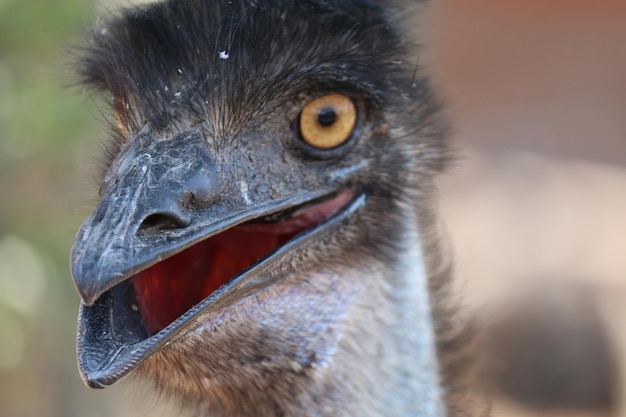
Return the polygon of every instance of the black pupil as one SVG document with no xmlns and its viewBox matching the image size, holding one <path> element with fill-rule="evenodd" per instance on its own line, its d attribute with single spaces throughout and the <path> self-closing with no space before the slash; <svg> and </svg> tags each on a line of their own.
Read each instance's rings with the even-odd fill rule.
<svg viewBox="0 0 626 417">
<path fill-rule="evenodd" d="M 330 108 L 325 108 L 320 111 L 320 112 L 318 116 L 318 121 L 320 125 L 324 127 L 328 127 L 334 124 L 337 120 L 337 115 L 334 109 Z"/>
</svg>

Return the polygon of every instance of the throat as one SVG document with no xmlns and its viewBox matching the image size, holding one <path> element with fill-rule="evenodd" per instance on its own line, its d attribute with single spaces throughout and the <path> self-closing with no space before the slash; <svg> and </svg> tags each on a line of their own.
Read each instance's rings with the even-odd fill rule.
<svg viewBox="0 0 626 417">
<path fill-rule="evenodd" d="M 406 373 L 399 373 L 400 377 L 397 394 L 404 395 L 412 401 L 411 406 L 420 411 L 415 414 L 409 413 L 405 415 L 417 415 L 427 417 L 440 417 L 445 415 L 441 388 L 439 359 L 437 354 L 435 317 L 431 308 L 431 298 L 433 294 L 429 293 L 429 276 L 423 255 L 421 240 L 416 230 L 409 230 L 406 235 L 406 250 L 396 267 L 395 274 L 397 278 L 393 299 L 396 306 L 396 325 L 393 330 L 400 361 L 397 365 L 406 368 Z"/>
<path fill-rule="evenodd" d="M 346 380 L 358 376 L 361 381 L 376 381 L 376 384 L 365 389 L 361 388 L 364 397 L 356 401 L 366 403 L 376 398 L 377 414 L 363 409 L 364 414 L 355 413 L 351 415 L 380 415 L 434 417 L 441 417 L 445 415 L 440 382 L 434 322 L 432 318 L 428 288 L 428 277 L 417 232 L 407 231 L 396 260 L 373 268 L 375 272 L 367 274 L 368 283 L 362 298 L 351 314 L 352 340 L 345 344 L 349 352 L 343 353 L 353 364 L 343 370 Z M 359 345 L 359 358 L 355 359 L 354 345 Z"/>
</svg>

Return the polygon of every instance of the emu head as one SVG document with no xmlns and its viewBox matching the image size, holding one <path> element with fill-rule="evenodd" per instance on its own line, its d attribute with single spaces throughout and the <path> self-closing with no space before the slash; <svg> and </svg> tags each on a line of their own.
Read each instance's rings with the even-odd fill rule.
<svg viewBox="0 0 626 417">
<path fill-rule="evenodd" d="M 158 385 L 216 415 L 438 416 L 443 413 L 427 277 L 438 265 L 423 254 L 435 255 L 436 245 L 430 201 L 434 177 L 446 160 L 437 105 L 425 80 L 415 76 L 415 60 L 387 2 L 368 0 L 172 0 L 127 10 L 104 21 L 94 30 L 82 61 L 83 82 L 109 96 L 115 117 L 110 161 L 100 191 L 100 203 L 80 228 L 72 253 L 72 272 L 82 300 L 79 316 L 78 353 L 82 377 L 92 388 L 110 385 L 134 369 L 151 377 Z"/>
</svg>

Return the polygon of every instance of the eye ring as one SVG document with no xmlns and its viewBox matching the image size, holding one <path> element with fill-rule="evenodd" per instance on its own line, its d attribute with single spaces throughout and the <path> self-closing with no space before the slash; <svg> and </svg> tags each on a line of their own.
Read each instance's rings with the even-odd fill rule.
<svg viewBox="0 0 626 417">
<path fill-rule="evenodd" d="M 353 100 L 344 95 L 335 93 L 324 96 L 314 100 L 307 104 L 302 110 L 298 119 L 298 132 L 301 139 L 307 144 L 317 149 L 326 150 L 330 150 L 339 147 L 350 139 L 356 126 L 357 118 L 357 110 Z"/>
</svg>

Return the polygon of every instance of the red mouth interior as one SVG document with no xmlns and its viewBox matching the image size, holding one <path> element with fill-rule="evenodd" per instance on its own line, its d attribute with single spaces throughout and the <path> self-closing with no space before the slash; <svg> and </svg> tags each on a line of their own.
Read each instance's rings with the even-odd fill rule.
<svg viewBox="0 0 626 417">
<path fill-rule="evenodd" d="M 298 234 L 330 218 L 347 205 L 353 196 L 353 192 L 345 192 L 332 199 L 297 212 L 289 219 L 276 223 L 249 223 L 234 227 L 197 244 L 172 257 L 136 274 L 132 279 L 139 307 L 145 324 L 150 334 L 157 333 L 241 272 L 277 249 Z"/>
</svg>

